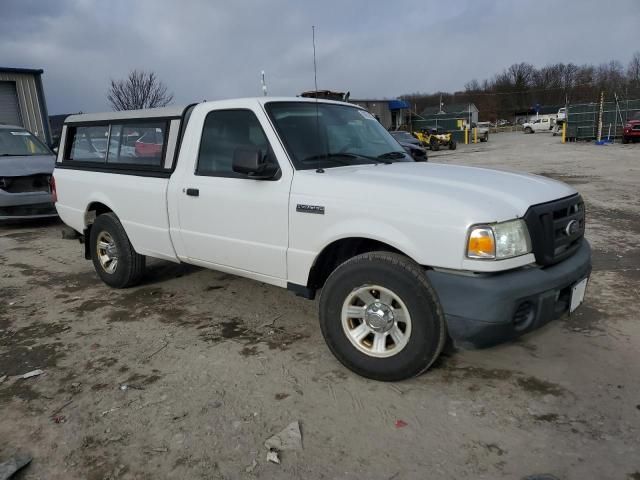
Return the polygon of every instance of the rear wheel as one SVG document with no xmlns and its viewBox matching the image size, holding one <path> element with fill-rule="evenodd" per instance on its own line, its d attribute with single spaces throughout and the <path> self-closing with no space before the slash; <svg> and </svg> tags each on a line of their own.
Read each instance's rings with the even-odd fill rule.
<svg viewBox="0 0 640 480">
<path fill-rule="evenodd" d="M 397 381 L 417 375 L 429 368 L 441 352 L 445 342 L 446 330 L 443 314 L 435 293 L 421 267 L 402 255 L 388 252 L 372 252 L 357 256 L 340 265 L 329 277 L 322 291 L 320 301 L 320 324 L 323 335 L 331 351 L 342 364 L 356 373 L 368 378 L 385 381 Z"/>
<path fill-rule="evenodd" d="M 145 257 L 135 252 L 121 223 L 114 213 L 107 213 L 97 217 L 91 229 L 90 242 L 92 259 L 96 272 L 105 283 L 114 288 L 124 288 L 136 285 L 142 277 L 145 267 Z"/>
<path fill-rule="evenodd" d="M 483 142 L 488 142 L 489 135 L 487 131 L 483 136 L 484 137 L 480 140 Z"/>
</svg>

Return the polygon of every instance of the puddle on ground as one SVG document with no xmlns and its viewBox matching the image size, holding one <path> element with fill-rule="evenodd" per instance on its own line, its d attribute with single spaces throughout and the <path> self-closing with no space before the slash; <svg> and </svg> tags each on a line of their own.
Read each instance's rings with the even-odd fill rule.
<svg viewBox="0 0 640 480">
<path fill-rule="evenodd" d="M 245 345 L 241 353 L 246 356 L 250 356 L 258 354 L 258 350 L 252 348 L 262 344 L 267 345 L 270 350 L 278 349 L 281 350 L 288 350 L 291 344 L 308 336 L 278 328 L 266 326 L 259 331 L 248 327 L 244 323 L 240 318 L 236 317 L 224 321 L 217 324 L 203 325 L 197 328 L 204 330 L 200 335 L 203 340 L 213 343 L 219 343 L 229 339 Z"/>
</svg>

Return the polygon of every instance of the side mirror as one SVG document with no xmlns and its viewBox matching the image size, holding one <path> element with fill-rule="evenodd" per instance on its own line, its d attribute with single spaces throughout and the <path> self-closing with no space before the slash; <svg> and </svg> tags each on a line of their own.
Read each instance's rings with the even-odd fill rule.
<svg viewBox="0 0 640 480">
<path fill-rule="evenodd" d="M 250 147 L 243 147 L 235 150 L 232 165 L 232 170 L 237 173 L 243 174 L 254 179 L 272 179 L 276 174 L 278 169 L 276 165 L 266 161 L 267 157 L 259 149 Z"/>
</svg>

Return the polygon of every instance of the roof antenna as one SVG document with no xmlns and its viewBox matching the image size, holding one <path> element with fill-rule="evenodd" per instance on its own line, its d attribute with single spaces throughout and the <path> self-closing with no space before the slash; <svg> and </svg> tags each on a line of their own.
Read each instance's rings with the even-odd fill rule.
<svg viewBox="0 0 640 480">
<path fill-rule="evenodd" d="M 315 34 L 315 27 L 316 26 L 312 25 L 312 34 L 313 54 L 314 76 L 315 95 L 316 117 L 316 134 L 318 145 L 322 144 L 321 143 L 319 121 L 318 98 L 319 94 L 317 84 L 317 70 L 316 57 Z M 324 170 L 322 168 L 318 167 L 316 171 L 318 173 L 324 173 Z M 318 166 L 320 163 L 320 158 L 318 158 Z"/>
<path fill-rule="evenodd" d="M 267 96 L 267 88 L 265 80 L 265 72 L 263 69 L 261 72 L 261 81 L 263 96 Z"/>
<path fill-rule="evenodd" d="M 313 53 L 314 75 L 314 82 L 316 94 L 316 101 L 317 99 L 318 92 L 317 81 L 317 73 L 316 56 L 315 35 L 315 26 L 312 26 L 312 31 Z"/>
</svg>

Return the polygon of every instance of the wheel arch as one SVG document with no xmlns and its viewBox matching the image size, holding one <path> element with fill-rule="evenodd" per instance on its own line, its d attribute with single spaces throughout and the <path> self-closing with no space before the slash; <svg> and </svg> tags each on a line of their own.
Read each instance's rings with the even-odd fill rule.
<svg viewBox="0 0 640 480">
<path fill-rule="evenodd" d="M 351 236 L 334 240 L 325 246 L 316 257 L 310 269 L 305 292 L 299 292 L 304 296 L 310 298 L 314 298 L 316 290 L 321 288 L 331 273 L 341 264 L 347 260 L 363 253 L 375 251 L 386 251 L 400 254 L 414 261 L 416 260 L 400 248 L 384 241 L 364 236 Z"/>
<path fill-rule="evenodd" d="M 101 201 L 91 201 L 88 205 L 85 211 L 84 218 L 83 242 L 84 246 L 84 256 L 87 260 L 91 259 L 91 247 L 89 239 L 90 239 L 91 229 L 96 218 L 100 215 L 114 211 L 105 203 Z"/>
</svg>

